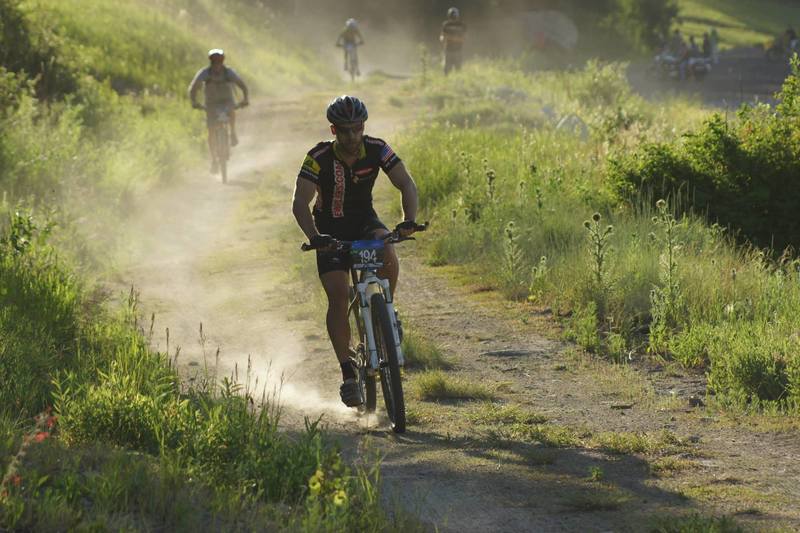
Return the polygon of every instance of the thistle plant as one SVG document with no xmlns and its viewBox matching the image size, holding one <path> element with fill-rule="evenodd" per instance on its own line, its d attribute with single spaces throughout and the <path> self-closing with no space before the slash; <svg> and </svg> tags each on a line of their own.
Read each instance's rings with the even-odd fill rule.
<svg viewBox="0 0 800 533">
<path fill-rule="evenodd" d="M 549 271 L 547 256 L 542 256 L 537 265 L 534 265 L 531 270 L 531 279 L 528 291 L 528 300 L 531 302 L 535 302 L 540 299 L 544 291 L 544 287 Z"/>
<path fill-rule="evenodd" d="M 510 221 L 505 227 L 504 236 L 504 252 L 502 268 L 502 277 L 512 297 L 516 298 L 525 292 L 523 271 L 524 267 L 524 254 L 518 242 L 519 234 L 514 221 Z"/>
<path fill-rule="evenodd" d="M 489 164 L 488 159 L 484 158 L 482 162 L 487 186 L 487 195 L 490 203 L 494 203 L 495 197 L 495 186 L 496 174 L 494 169 L 490 168 Z"/>
<path fill-rule="evenodd" d="M 458 157 L 463 176 L 465 180 L 469 180 L 471 173 L 471 159 L 469 155 L 465 151 L 461 151 Z"/>
<path fill-rule="evenodd" d="M 543 195 L 540 187 L 536 186 L 534 190 L 536 201 L 537 208 L 539 212 L 541 212 L 543 208 Z"/>
<path fill-rule="evenodd" d="M 660 229 L 660 235 L 653 232 L 652 237 L 662 249 L 659 264 L 659 277 L 660 285 L 654 287 L 650 293 L 652 322 L 650 329 L 650 350 L 657 353 L 662 353 L 666 351 L 666 342 L 669 336 L 678 328 L 683 307 L 683 297 L 680 284 L 677 258 L 682 245 L 678 238 L 678 223 L 670 211 L 667 202 L 662 199 L 656 203 L 657 213 L 652 220 Z"/>
<path fill-rule="evenodd" d="M 598 313 L 598 318 L 602 318 L 605 314 L 605 307 L 610 286 L 608 271 L 608 261 L 611 251 L 610 238 L 614 231 L 612 225 L 607 225 L 604 229 L 601 224 L 602 217 L 599 213 L 595 213 L 590 220 L 583 222 L 589 234 L 589 248 L 592 273 L 592 286 Z"/>
</svg>

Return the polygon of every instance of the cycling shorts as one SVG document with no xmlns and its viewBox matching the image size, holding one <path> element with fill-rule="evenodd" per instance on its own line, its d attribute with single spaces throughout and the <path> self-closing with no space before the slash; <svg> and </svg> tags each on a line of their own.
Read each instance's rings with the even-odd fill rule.
<svg viewBox="0 0 800 533">
<path fill-rule="evenodd" d="M 209 127 L 216 123 L 219 112 L 224 111 L 229 115 L 235 108 L 235 103 L 232 101 L 226 102 L 207 104 L 206 107 L 206 114 L 207 126 Z"/>
</svg>

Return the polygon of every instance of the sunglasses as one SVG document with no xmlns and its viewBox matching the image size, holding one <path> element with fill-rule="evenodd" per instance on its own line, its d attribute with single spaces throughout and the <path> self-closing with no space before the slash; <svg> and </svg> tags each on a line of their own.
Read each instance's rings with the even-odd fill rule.
<svg viewBox="0 0 800 533">
<path fill-rule="evenodd" d="M 364 128 L 364 124 L 363 123 L 349 127 L 338 125 L 339 126 L 334 126 L 334 130 L 338 133 L 347 134 L 355 134 L 361 132 Z"/>
</svg>

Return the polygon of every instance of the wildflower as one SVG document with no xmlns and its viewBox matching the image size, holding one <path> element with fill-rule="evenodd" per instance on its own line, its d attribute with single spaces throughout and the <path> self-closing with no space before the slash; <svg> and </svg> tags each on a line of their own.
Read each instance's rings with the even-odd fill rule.
<svg viewBox="0 0 800 533">
<path fill-rule="evenodd" d="M 312 477 L 309 482 L 309 489 L 312 495 L 318 495 L 321 489 L 321 484 L 319 480 L 315 477 Z"/>
<path fill-rule="evenodd" d="M 592 219 L 593 221 L 597 223 L 598 222 L 601 220 L 601 216 L 600 213 L 597 212 L 593 214 Z"/>
<path fill-rule="evenodd" d="M 333 501 L 334 505 L 341 507 L 347 503 L 347 493 L 343 490 L 339 490 L 334 494 Z"/>
<path fill-rule="evenodd" d="M 15 487 L 20 487 L 22 481 L 22 477 L 18 474 L 14 474 L 10 479 L 11 484 Z"/>
<path fill-rule="evenodd" d="M 35 442 L 40 443 L 47 439 L 49 436 L 49 432 L 44 431 L 40 431 L 35 435 L 34 440 Z"/>
</svg>

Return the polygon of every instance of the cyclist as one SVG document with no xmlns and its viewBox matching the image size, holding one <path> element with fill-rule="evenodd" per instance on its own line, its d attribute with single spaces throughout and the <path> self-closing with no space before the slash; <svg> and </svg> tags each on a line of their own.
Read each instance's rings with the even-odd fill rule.
<svg viewBox="0 0 800 533">
<path fill-rule="evenodd" d="M 344 70 L 348 71 L 348 53 L 353 54 L 353 58 L 357 65 L 357 46 L 364 45 L 364 39 L 358 27 L 358 23 L 355 19 L 351 18 L 346 21 L 345 27 L 340 34 L 336 42 L 336 47 L 344 47 Z M 360 71 L 357 66 L 356 75 L 360 75 Z"/>
<path fill-rule="evenodd" d="M 460 13 L 458 8 L 454 7 L 449 7 L 447 14 L 447 19 L 443 22 L 440 35 L 440 41 L 443 45 L 445 58 L 444 73 L 446 75 L 453 69 L 460 70 L 462 63 L 462 51 L 466 26 L 460 19 Z"/>
<path fill-rule="evenodd" d="M 218 165 L 211 127 L 216 116 L 222 110 L 227 110 L 230 122 L 231 140 L 231 146 L 236 146 L 238 142 L 235 126 L 235 102 L 232 84 L 239 87 L 243 94 L 243 98 L 239 105 L 243 107 L 249 105 L 249 92 L 247 86 L 234 70 L 224 65 L 225 55 L 223 49 L 211 49 L 208 53 L 210 65 L 198 71 L 189 86 L 189 96 L 192 106 L 197 109 L 205 109 L 207 115 L 208 137 L 208 144 L 212 159 L 211 170 L 212 175 L 218 172 Z M 197 93 L 202 83 L 204 87 L 205 107 L 197 102 Z"/>
<path fill-rule="evenodd" d="M 298 224 L 312 245 L 317 248 L 317 265 L 319 276 L 328 299 L 326 322 L 328 333 L 342 372 L 343 383 L 340 390 L 341 399 L 348 406 L 357 406 L 363 402 L 356 380 L 356 369 L 350 348 L 350 328 L 348 318 L 349 259 L 346 252 L 338 252 L 331 248 L 336 239 L 353 240 L 368 238 L 381 238 L 389 233 L 387 227 L 381 222 L 372 205 L 372 190 L 380 170 L 384 171 L 393 185 L 400 190 L 402 197 L 403 221 L 396 228 L 404 237 L 414 232 L 418 200 L 415 182 L 399 158 L 385 141 L 364 134 L 364 123 L 368 117 L 367 108 L 359 98 L 345 95 L 334 99 L 327 108 L 327 117 L 334 140 L 320 142 L 308 152 L 296 180 L 292 209 Z M 385 247 L 384 267 L 378 274 L 389 279 L 391 291 L 394 295 L 399 272 L 399 265 L 396 254 L 391 245 Z M 317 197 L 312 211 L 308 205 Z"/>
</svg>

